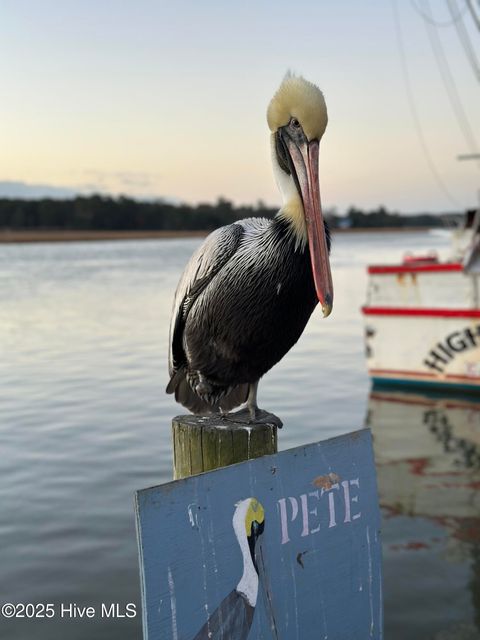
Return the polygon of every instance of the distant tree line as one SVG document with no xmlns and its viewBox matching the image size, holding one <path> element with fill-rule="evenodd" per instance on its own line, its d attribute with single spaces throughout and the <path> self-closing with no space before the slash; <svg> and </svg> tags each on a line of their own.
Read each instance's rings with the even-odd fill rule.
<svg viewBox="0 0 480 640">
<path fill-rule="evenodd" d="M 378 209 L 366 212 L 351 206 L 343 218 L 333 215 L 334 219 L 333 226 L 347 226 L 353 228 L 363 228 L 386 227 L 396 228 L 403 227 L 441 227 L 445 225 L 445 216 L 434 214 L 423 213 L 411 215 L 403 215 L 399 213 L 387 211 L 385 207 L 381 206 Z"/>
<path fill-rule="evenodd" d="M 221 198 L 214 204 L 199 204 L 194 206 L 185 204 L 174 204 L 164 201 L 144 202 L 125 197 L 116 198 L 97 195 L 61 200 L 48 198 L 36 200 L 12 199 L 0 198 L 0 228 L 7 229 L 126 230 L 209 230 L 248 217 L 273 217 L 277 210 L 259 202 L 254 206 L 235 206 L 228 200 Z M 443 225 L 442 216 L 433 214 L 405 215 L 389 212 L 383 207 L 370 211 L 363 211 L 352 206 L 342 217 L 333 209 L 324 213 L 331 228 L 413 227 L 417 226 L 436 227 Z"/>
</svg>

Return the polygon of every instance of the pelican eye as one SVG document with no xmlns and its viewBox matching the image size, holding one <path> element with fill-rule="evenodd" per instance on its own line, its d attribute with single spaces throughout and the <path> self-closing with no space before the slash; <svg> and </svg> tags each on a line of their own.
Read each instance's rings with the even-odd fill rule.
<svg viewBox="0 0 480 640">
<path fill-rule="evenodd" d="M 299 119 L 293 118 L 290 121 L 290 125 L 295 128 L 300 128 L 301 125 L 300 124 L 298 120 Z"/>
</svg>

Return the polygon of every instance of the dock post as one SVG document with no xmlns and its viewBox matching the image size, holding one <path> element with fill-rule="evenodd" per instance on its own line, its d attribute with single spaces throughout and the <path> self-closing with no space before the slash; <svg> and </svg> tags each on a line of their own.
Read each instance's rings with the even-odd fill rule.
<svg viewBox="0 0 480 640">
<path fill-rule="evenodd" d="M 204 416 L 184 415 L 175 417 L 172 421 L 172 428 L 174 459 L 174 479 L 179 479 L 262 456 L 277 453 L 277 429 L 283 425 L 278 417 L 262 410 L 254 423 L 249 423 L 248 412 L 244 411 L 224 417 L 217 415 Z"/>
</svg>

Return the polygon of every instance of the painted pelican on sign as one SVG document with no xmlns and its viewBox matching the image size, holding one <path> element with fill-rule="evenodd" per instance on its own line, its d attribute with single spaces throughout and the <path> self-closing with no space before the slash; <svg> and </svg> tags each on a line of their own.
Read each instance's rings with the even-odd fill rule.
<svg viewBox="0 0 480 640">
<path fill-rule="evenodd" d="M 284 203 L 273 219 L 249 218 L 218 229 L 209 235 L 190 260 L 182 276 L 176 291 L 170 329 L 169 380 L 166 393 L 175 393 L 176 400 L 195 413 L 226 412 L 246 401 L 253 421 L 257 414 L 257 388 L 259 379 L 285 355 L 300 337 L 316 305 L 320 302 L 324 317 L 330 314 L 333 302 L 333 287 L 329 261 L 330 237 L 322 215 L 318 175 L 319 144 L 327 124 L 327 112 L 323 94 L 315 85 L 300 77 L 288 73 L 268 106 L 267 119 L 270 130 L 273 168 Z"/>
<path fill-rule="evenodd" d="M 246 640 L 250 630 L 257 601 L 259 583 L 258 572 L 255 556 L 255 547 L 259 537 L 263 533 L 265 516 L 263 506 L 254 498 L 248 498 L 237 503 L 233 519 L 233 527 L 243 556 L 243 574 L 235 589 L 231 591 L 212 614 L 193 640 Z"/>
</svg>

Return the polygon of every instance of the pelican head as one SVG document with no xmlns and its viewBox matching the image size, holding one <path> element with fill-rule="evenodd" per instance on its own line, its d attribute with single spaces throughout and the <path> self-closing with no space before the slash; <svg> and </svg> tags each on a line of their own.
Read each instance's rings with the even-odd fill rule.
<svg viewBox="0 0 480 640">
<path fill-rule="evenodd" d="M 251 556 L 255 567 L 258 571 L 255 558 L 255 545 L 259 537 L 264 532 L 264 510 L 262 505 L 254 498 L 250 498 L 250 499 L 245 517 L 245 528 Z"/>
<path fill-rule="evenodd" d="M 284 201 L 280 215 L 290 221 L 299 246 L 304 246 L 307 241 L 309 245 L 314 283 L 318 299 L 322 307 L 324 318 L 330 314 L 333 302 L 333 286 L 329 260 L 327 236 L 321 206 L 318 173 L 319 142 L 325 131 L 328 119 L 326 105 L 322 92 L 313 84 L 302 78 L 288 73 L 269 104 L 267 112 L 267 121 L 272 134 L 272 156 L 275 175 Z"/>
<path fill-rule="evenodd" d="M 244 567 L 242 576 L 237 586 L 236 590 L 244 596 L 253 608 L 256 604 L 258 589 L 258 569 L 255 556 L 255 547 L 259 537 L 264 532 L 264 522 L 265 518 L 264 509 L 260 502 L 255 497 L 250 497 L 237 503 L 235 512 L 233 516 L 232 524 L 242 553 Z"/>
</svg>

